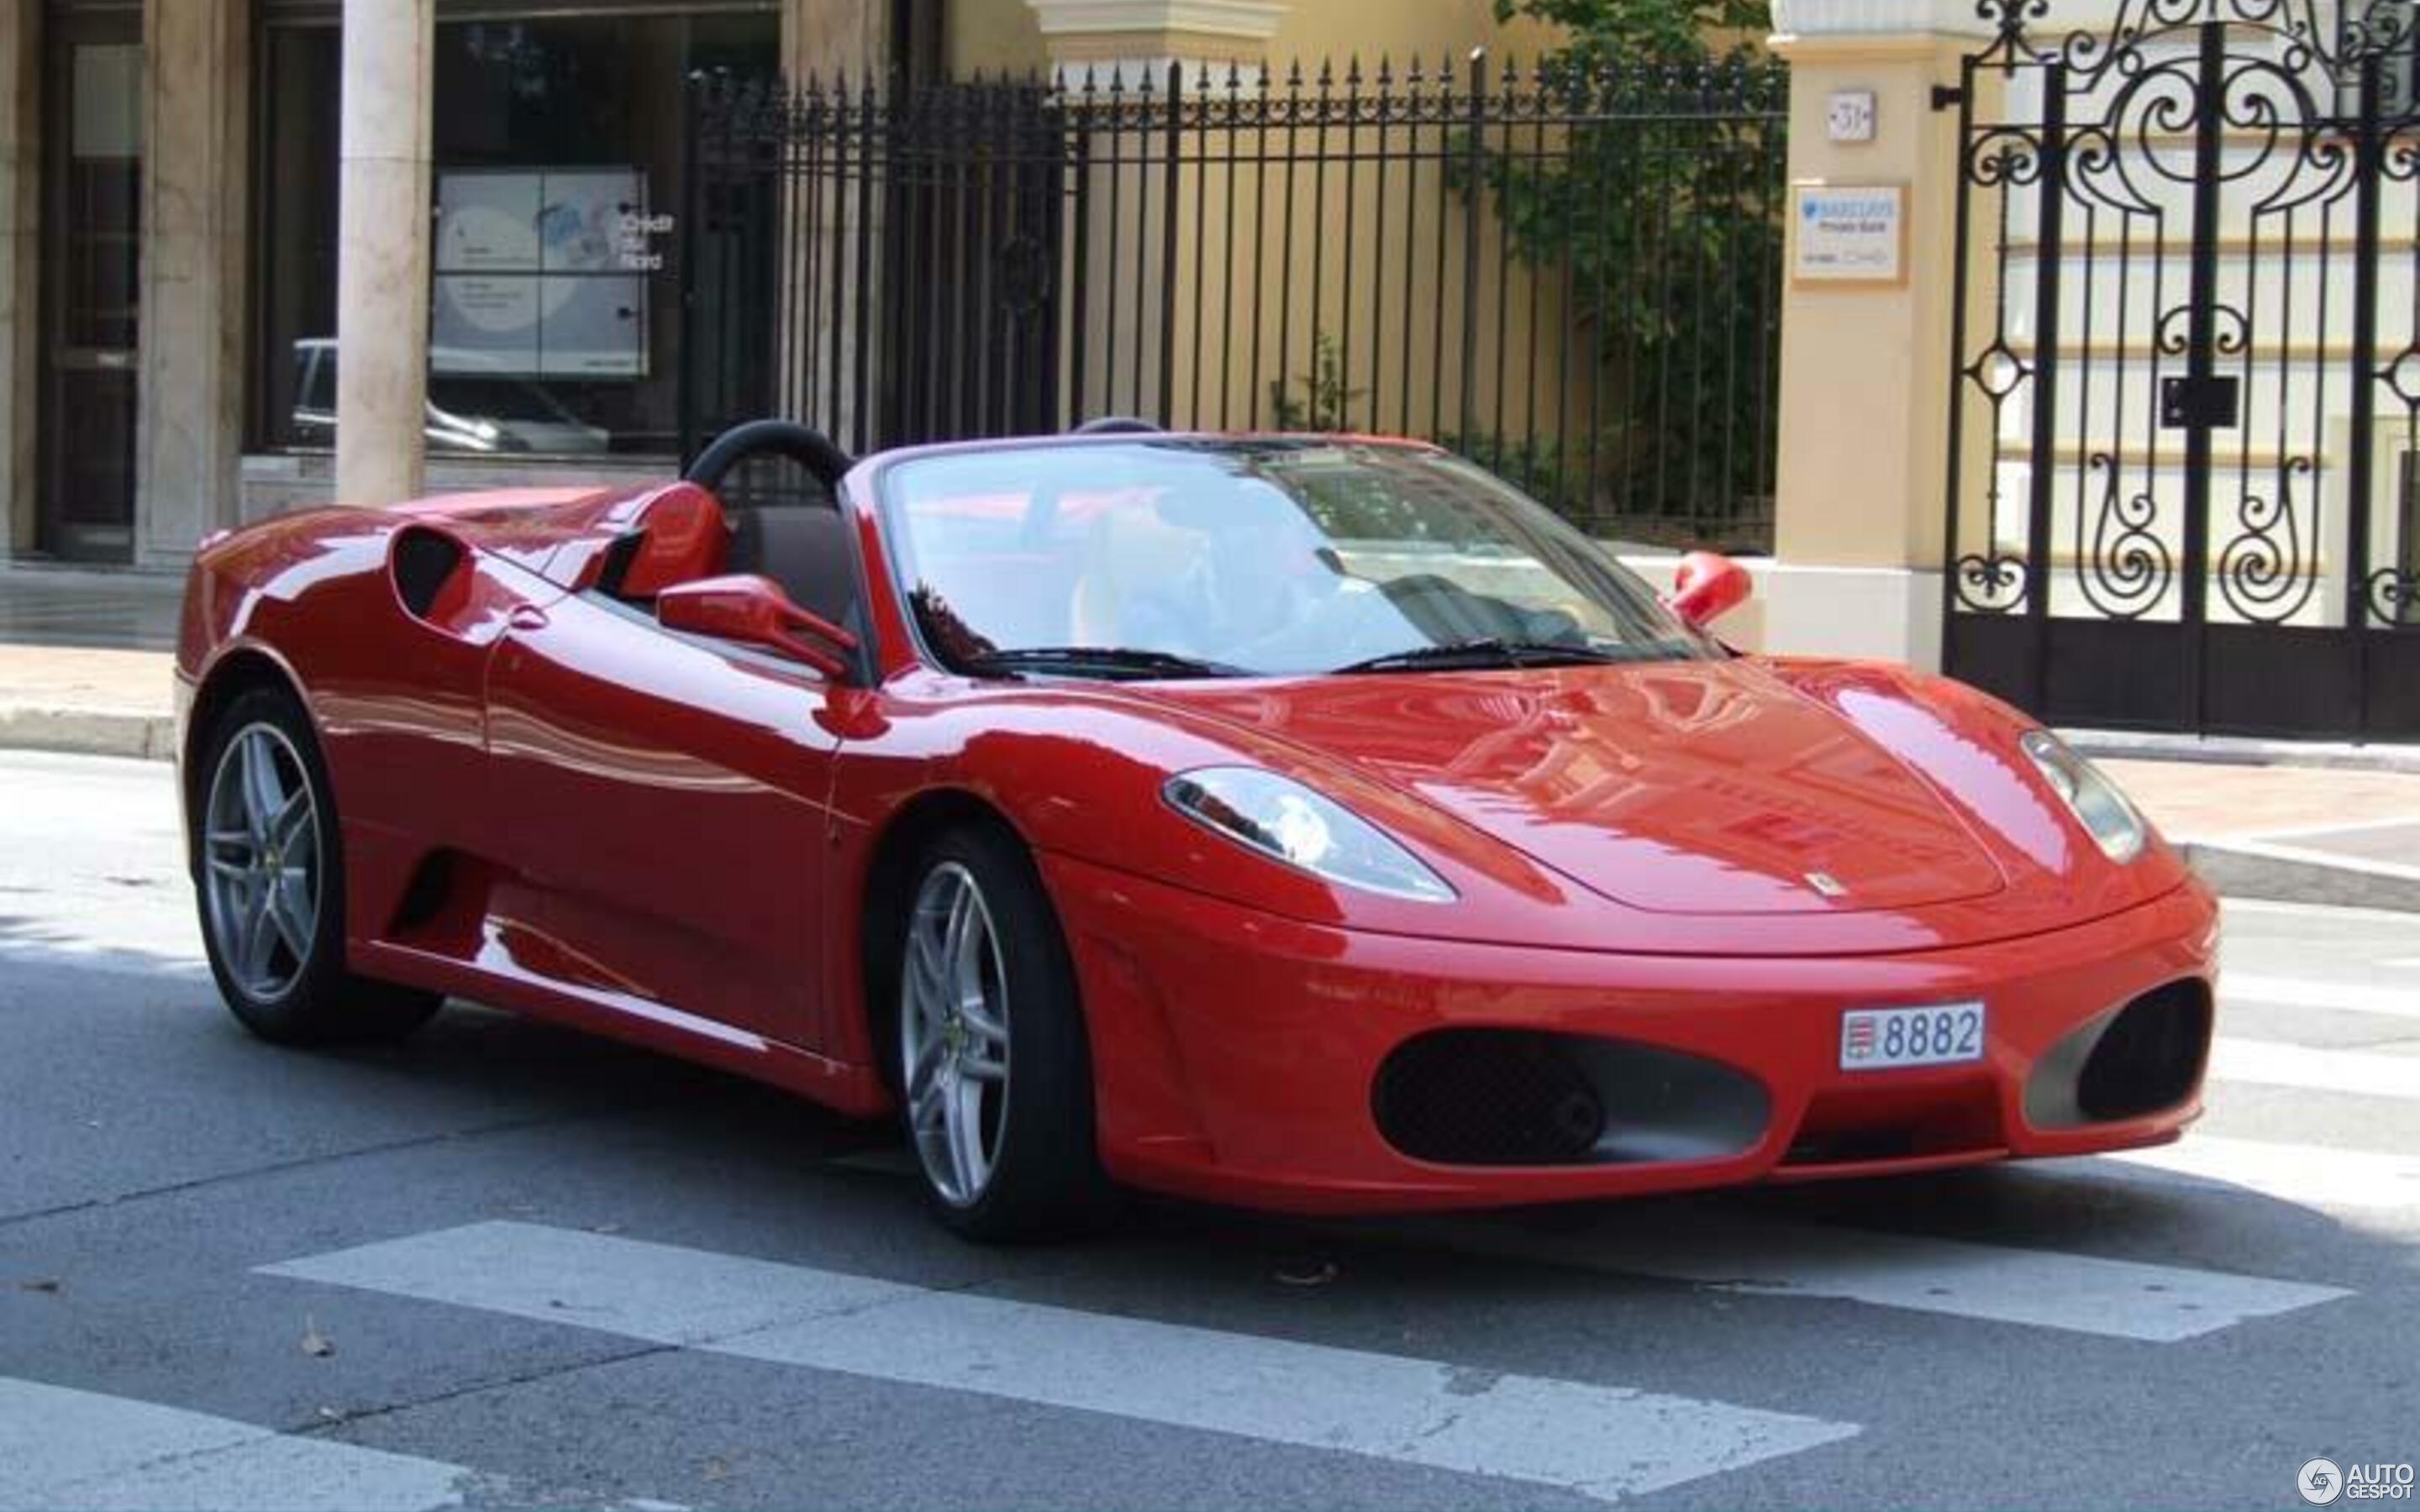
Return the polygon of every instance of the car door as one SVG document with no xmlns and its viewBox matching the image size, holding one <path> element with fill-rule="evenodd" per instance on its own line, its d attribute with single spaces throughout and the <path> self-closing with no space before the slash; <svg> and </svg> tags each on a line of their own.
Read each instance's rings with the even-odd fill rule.
<svg viewBox="0 0 2420 1512">
<path fill-rule="evenodd" d="M 811 668 L 743 646 L 664 630 L 643 609 L 587 592 L 520 615 L 497 647 L 488 671 L 489 772 L 504 833 L 489 847 L 515 873 L 500 889 L 499 928 L 520 932 L 510 946 L 516 960 L 635 1012 L 707 1020 L 695 1032 L 726 1031 L 814 1049 L 820 1036 L 829 794 L 837 738 L 825 728 L 827 684 Z"/>
</svg>

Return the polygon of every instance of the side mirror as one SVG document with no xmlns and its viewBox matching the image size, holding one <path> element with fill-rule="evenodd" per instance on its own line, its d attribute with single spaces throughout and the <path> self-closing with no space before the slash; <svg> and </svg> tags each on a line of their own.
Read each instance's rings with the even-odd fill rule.
<svg viewBox="0 0 2420 1512">
<path fill-rule="evenodd" d="M 656 599 L 657 621 L 665 627 L 758 645 L 783 654 L 837 681 L 848 670 L 843 655 L 857 648 L 857 640 L 851 633 L 797 606 L 777 583 L 757 574 L 732 574 L 666 587 Z"/>
<path fill-rule="evenodd" d="M 1667 602 L 1676 614 L 1694 627 L 1704 627 L 1747 600 L 1751 595 L 1753 584 L 1749 573 L 1737 563 L 1719 553 L 1698 550 L 1683 557 L 1677 573 L 1674 591 Z"/>
</svg>

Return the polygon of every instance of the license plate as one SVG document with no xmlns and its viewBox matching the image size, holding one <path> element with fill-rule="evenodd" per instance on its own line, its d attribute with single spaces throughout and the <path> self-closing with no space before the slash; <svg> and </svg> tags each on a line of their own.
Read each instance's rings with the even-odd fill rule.
<svg viewBox="0 0 2420 1512">
<path fill-rule="evenodd" d="M 1868 1071 L 1976 1061 L 1982 1057 L 1986 1025 L 1986 1007 L 1979 1001 L 1889 1009 L 1852 1010 L 1843 1014 L 1838 1064 L 1844 1071 Z"/>
</svg>

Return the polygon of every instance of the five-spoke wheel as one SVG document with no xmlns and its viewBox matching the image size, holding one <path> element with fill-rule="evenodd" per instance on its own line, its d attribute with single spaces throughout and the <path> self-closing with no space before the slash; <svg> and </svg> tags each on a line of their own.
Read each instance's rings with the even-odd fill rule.
<svg viewBox="0 0 2420 1512">
<path fill-rule="evenodd" d="M 300 755 L 287 736 L 273 723 L 260 720 L 243 727 L 223 745 L 210 783 L 203 820 L 205 918 L 218 951 L 245 993 L 260 1002 L 284 998 L 309 964 L 318 929 L 321 875 L 318 815 Z"/>
<path fill-rule="evenodd" d="M 928 1179 L 943 1200 L 965 1206 L 980 1197 L 995 1168 L 1010 1092 L 1009 986 L 982 888 L 966 866 L 949 861 L 927 872 L 911 911 L 902 979 L 901 1042 L 909 1127 Z"/>
<path fill-rule="evenodd" d="M 208 726 L 195 754 L 188 805 L 193 862 L 206 949 L 224 999 L 246 1026 L 264 1038 L 288 1043 L 389 1038 L 410 1032 L 437 1011 L 439 995 L 351 976 L 345 960 L 342 838 L 309 717 L 290 693 L 264 686 L 231 700 Z"/>
<path fill-rule="evenodd" d="M 1057 919 L 1031 856 L 1015 835 L 997 825 L 974 825 L 947 831 L 931 841 L 916 864 L 904 918 L 896 925 L 896 1070 L 902 1119 L 935 1210 L 943 1222 L 965 1236 L 985 1239 L 1030 1239 L 1067 1232 L 1104 1210 L 1107 1189 L 1095 1151 L 1089 1049 L 1073 970 Z"/>
</svg>

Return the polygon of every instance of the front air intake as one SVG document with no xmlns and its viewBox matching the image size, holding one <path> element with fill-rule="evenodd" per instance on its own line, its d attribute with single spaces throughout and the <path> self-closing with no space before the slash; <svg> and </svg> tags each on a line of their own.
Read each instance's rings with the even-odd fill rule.
<svg viewBox="0 0 2420 1512">
<path fill-rule="evenodd" d="M 1761 1140 L 1769 1116 L 1769 1099 L 1757 1081 L 1717 1062 L 1670 1050 L 1608 1039 L 1514 1029 L 1441 1029 L 1406 1041 L 1386 1058 L 1373 1086 L 1373 1113 L 1381 1134 L 1398 1152 L 1431 1164 L 1482 1166 L 1602 1165 L 1721 1158 L 1745 1153 Z"/>
<path fill-rule="evenodd" d="M 2079 1078 L 2075 1101 L 2087 1119 L 2102 1120 L 2134 1117 L 2173 1106 L 2187 1098 L 2202 1071 L 2211 1035 L 2211 1006 L 2208 989 L 2199 981 L 2180 981 L 2137 997 L 2120 1011 L 2085 1061 Z"/>
<path fill-rule="evenodd" d="M 2040 1057 L 2028 1077 L 2025 1093 L 2025 1119 L 2036 1128 L 2061 1128 L 2135 1118 L 2174 1107 L 2190 1097 L 2204 1070 L 2212 1029 L 2211 997 L 2207 982 L 2191 979 L 2166 983 L 2095 1018 L 2066 1036 Z"/>
<path fill-rule="evenodd" d="M 1451 1165 L 1560 1165 L 1587 1161 L 1604 1127 L 1604 1109 L 1593 1088 L 1552 1036 L 1523 1031 L 1445 1031 L 1411 1041 L 1389 1057 L 1376 1083 L 1373 1112 L 1388 1142 L 1413 1158 Z"/>
</svg>

